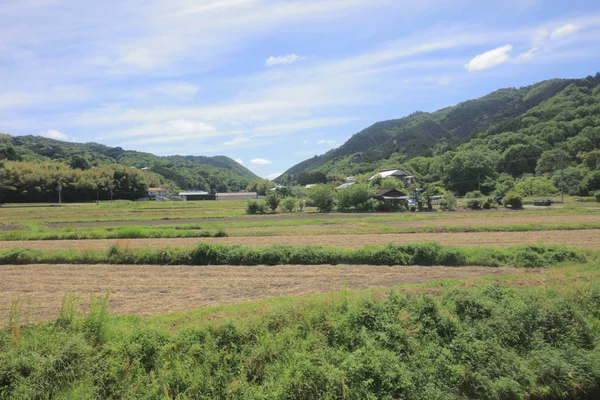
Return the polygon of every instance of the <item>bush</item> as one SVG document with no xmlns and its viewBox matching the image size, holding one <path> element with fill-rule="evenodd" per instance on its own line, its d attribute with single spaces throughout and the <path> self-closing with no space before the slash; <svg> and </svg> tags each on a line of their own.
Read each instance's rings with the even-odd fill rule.
<svg viewBox="0 0 600 400">
<path fill-rule="evenodd" d="M 332 188 L 324 184 L 319 184 L 311 187 L 308 191 L 308 196 L 311 201 L 317 209 L 321 212 L 329 212 L 333 209 L 335 201 L 334 192 Z"/>
<path fill-rule="evenodd" d="M 487 199 L 482 202 L 482 208 L 488 210 L 494 207 L 494 202 L 493 198 L 489 197 Z"/>
<path fill-rule="evenodd" d="M 267 205 L 271 210 L 272 213 L 274 213 L 278 207 L 281 201 L 281 199 L 277 193 L 275 192 L 271 192 L 265 197 L 265 201 Z"/>
<path fill-rule="evenodd" d="M 289 212 L 293 212 L 295 210 L 298 203 L 297 199 L 293 197 L 285 197 L 287 198 L 283 199 L 282 204 L 283 209 Z"/>
<path fill-rule="evenodd" d="M 447 211 L 449 210 L 448 201 L 447 199 L 441 199 L 438 204 L 439 204 L 439 208 L 443 211 Z"/>
<path fill-rule="evenodd" d="M 514 209 L 518 209 L 522 208 L 522 197 L 520 196 L 515 192 L 510 192 L 506 194 L 506 195 L 503 199 L 503 205 L 506 207 L 510 207 Z"/>
<path fill-rule="evenodd" d="M 298 210 L 302 212 L 306 204 L 306 200 L 303 198 L 299 198 L 298 201 Z"/>
<path fill-rule="evenodd" d="M 477 190 L 473 191 L 466 193 L 465 197 L 471 199 L 479 198 L 483 198 L 484 197 L 483 193 Z"/>
<path fill-rule="evenodd" d="M 600 190 L 598 191 L 596 191 L 594 195 L 597 202 L 600 202 Z"/>
<path fill-rule="evenodd" d="M 368 203 L 371 198 L 374 194 L 374 190 L 365 184 L 356 184 L 342 190 L 337 193 L 337 206 L 339 211 L 347 211 L 354 208 L 357 211 L 371 211 L 374 207 L 373 203 Z"/>
<path fill-rule="evenodd" d="M 467 208 L 471 209 L 472 210 L 478 210 L 482 208 L 482 201 L 477 199 L 472 199 L 467 202 Z"/>
<path fill-rule="evenodd" d="M 267 212 L 267 208 L 265 203 L 257 201 L 258 200 L 250 200 L 246 205 L 246 214 L 251 215 L 260 214 L 264 214 Z"/>
</svg>

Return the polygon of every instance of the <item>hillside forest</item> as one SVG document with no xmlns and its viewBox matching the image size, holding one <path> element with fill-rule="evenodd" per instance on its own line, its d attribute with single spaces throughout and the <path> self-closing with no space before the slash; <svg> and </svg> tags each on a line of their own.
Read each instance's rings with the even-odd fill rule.
<svg viewBox="0 0 600 400">
<path fill-rule="evenodd" d="M 355 135 L 340 147 L 296 165 L 276 180 L 281 183 L 298 184 L 340 182 L 348 175 L 371 175 L 381 170 L 397 168 L 416 175 L 421 185 L 437 185 L 460 195 L 475 191 L 491 194 L 503 195 L 519 187 L 521 194 L 527 196 L 553 195 L 562 190 L 569 195 L 588 195 L 600 189 L 600 73 L 583 79 L 556 79 L 517 89 L 502 89 L 479 99 L 469 101 L 431 113 L 418 112 L 401 119 L 378 123 Z"/>
<path fill-rule="evenodd" d="M 257 178 L 252 172 L 228 157 L 175 156 L 161 157 L 146 153 L 124 150 L 119 147 L 110 147 L 94 143 L 83 144 L 60 141 L 37 136 L 12 136 L 0 133 L 0 202 L 54 202 L 58 200 L 58 180 L 61 180 L 63 202 L 120 199 L 132 200 L 146 197 L 149 187 L 163 186 L 174 193 L 181 189 L 192 189 L 221 192 L 236 192 L 245 189 L 250 181 Z"/>
</svg>

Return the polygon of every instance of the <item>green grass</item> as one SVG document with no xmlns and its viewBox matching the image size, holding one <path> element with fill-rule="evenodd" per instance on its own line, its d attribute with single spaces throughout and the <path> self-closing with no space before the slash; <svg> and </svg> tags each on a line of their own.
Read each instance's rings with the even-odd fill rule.
<svg viewBox="0 0 600 400">
<path fill-rule="evenodd" d="M 8 241 L 25 240 L 74 240 L 97 239 L 170 238 L 183 238 L 229 236 L 233 237 L 303 235 L 309 236 L 320 235 L 347 234 L 459 233 L 464 232 L 511 232 L 600 229 L 600 222 L 576 223 L 548 223 L 526 224 L 454 226 L 430 226 L 414 227 L 392 226 L 374 221 L 345 221 L 301 220 L 295 221 L 234 222 L 208 222 L 200 224 L 168 225 L 146 225 L 112 226 L 77 228 L 70 227 L 60 228 L 46 228 L 36 224 L 29 224 L 29 230 L 11 230 L 0 232 L 0 240 Z M 290 230 L 289 227 L 320 225 L 330 225 L 327 229 L 316 226 L 299 230 Z M 356 223 L 357 227 L 346 227 L 341 224 Z M 237 228 L 246 228 L 240 231 L 230 231 Z M 282 229 L 270 229 L 278 227 Z"/>
<path fill-rule="evenodd" d="M 170 248 L 134 249 L 124 248 L 114 245 L 106 251 L 92 250 L 46 250 L 16 249 L 0 251 L 0 265 L 31 264 L 137 264 L 160 265 L 314 265 L 329 264 L 408 265 L 440 265 L 455 266 L 474 265 L 495 267 L 505 265 L 527 267 L 544 267 L 558 265 L 565 262 L 579 263 L 597 259 L 599 254 L 595 251 L 570 249 L 560 246 L 529 245 L 503 249 L 480 247 L 457 247 L 443 246 L 432 242 L 401 245 L 369 246 L 359 249 L 354 249 L 314 246 L 289 246 L 279 245 L 266 248 L 256 248 L 240 246 L 225 246 L 205 243 L 193 248 Z"/>
<path fill-rule="evenodd" d="M 398 294 L 398 288 L 381 297 L 381 292 L 343 292 L 295 299 L 278 299 L 243 305 L 227 306 L 149 318 L 111 316 L 107 312 L 107 296 L 95 297 L 90 310 L 84 315 L 77 312 L 77 296 L 67 295 L 59 320 L 48 324 L 21 326 L 14 310 L 12 324 L 0 332 L 0 399 L 54 398 L 58 399 L 161 398 L 184 399 L 344 399 L 456 399 L 477 398 L 500 399 L 591 399 L 600 396 L 600 291 L 598 265 L 576 270 L 573 277 L 547 279 L 544 285 L 522 285 L 516 280 L 476 283 L 466 290 L 460 282 L 444 281 L 412 288 L 413 294 Z M 436 295 L 423 293 L 435 289 Z"/>
</svg>

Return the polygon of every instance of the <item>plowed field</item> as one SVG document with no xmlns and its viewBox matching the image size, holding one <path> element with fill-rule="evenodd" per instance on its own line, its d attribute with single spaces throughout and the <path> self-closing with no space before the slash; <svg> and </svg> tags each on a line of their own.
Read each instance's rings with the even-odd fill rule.
<svg viewBox="0 0 600 400">
<path fill-rule="evenodd" d="M 600 249 L 600 230 L 592 229 L 586 230 L 507 232 L 458 233 L 421 233 L 399 234 L 361 234 L 311 236 L 307 235 L 297 236 L 268 236 L 212 238 L 132 239 L 115 240 L 111 239 L 89 240 L 29 241 L 0 241 L 0 249 L 19 248 L 50 249 L 106 249 L 113 244 L 134 248 L 183 247 L 192 246 L 202 243 L 217 243 L 226 245 L 267 246 L 278 244 L 303 245 L 319 245 L 358 248 L 368 245 L 384 245 L 389 243 L 402 244 L 413 242 L 435 241 L 445 245 L 464 246 L 482 246 L 503 247 L 529 244 L 564 245 L 570 247 L 581 248 Z"/>
<path fill-rule="evenodd" d="M 88 310 L 90 293 L 104 293 L 110 289 L 110 307 L 112 312 L 130 315 L 154 315 L 167 312 L 183 311 L 201 307 L 283 296 L 342 290 L 345 284 L 351 289 L 361 289 L 417 283 L 445 279 L 460 279 L 499 275 L 522 274 L 539 274 L 540 271 L 509 268 L 471 267 L 421 267 L 339 266 L 216 266 L 202 267 L 168 266 L 60 265 L 25 265 L 21 266 L 0 266 L 0 304 L 4 310 L 10 302 L 19 297 L 30 298 L 32 306 L 40 306 L 40 320 L 55 319 L 61 307 L 61 301 L 65 293 L 70 292 L 81 294 L 81 310 Z"/>
</svg>

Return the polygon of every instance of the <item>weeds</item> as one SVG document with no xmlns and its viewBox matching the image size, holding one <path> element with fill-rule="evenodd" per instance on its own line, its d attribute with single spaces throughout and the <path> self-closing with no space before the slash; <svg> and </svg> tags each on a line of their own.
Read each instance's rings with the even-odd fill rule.
<svg viewBox="0 0 600 400">
<path fill-rule="evenodd" d="M 510 265 L 529 268 L 548 267 L 567 262 L 582 263 L 599 257 L 598 253 L 590 250 L 567 249 L 561 246 L 551 246 L 529 245 L 503 249 L 479 247 L 450 247 L 431 242 L 400 245 L 391 244 L 384 246 L 368 246 L 361 249 L 353 249 L 313 246 L 298 246 L 280 245 L 264 248 L 256 248 L 240 246 L 227 246 L 203 243 L 194 248 L 132 249 L 113 245 L 106 251 L 74 250 L 52 250 L 44 251 L 21 249 L 0 251 L 0 264 L 55 264 L 62 263 L 83 264 L 138 264 L 161 265 L 309 265 L 331 264 L 408 265 L 432 265 L 463 266 L 467 265 L 492 266 Z"/>
<path fill-rule="evenodd" d="M 112 317 L 106 313 L 106 296 L 98 297 L 89 316 L 76 318 L 68 333 L 56 323 L 27 329 L 18 342 L 2 339 L 11 332 L 0 332 L 0 399 L 29 398 L 288 398 L 300 399 L 331 398 L 365 399 L 374 398 L 441 399 L 489 398 L 494 399 L 528 399 L 597 398 L 600 394 L 600 366 L 597 361 L 600 319 L 600 288 L 593 282 L 572 277 L 537 288 L 481 283 L 467 290 L 451 284 L 436 295 L 391 293 L 383 299 L 365 295 L 350 301 L 347 290 L 334 300 L 285 303 L 254 315 L 223 321 L 200 322 L 193 318 L 181 326 L 154 324 L 153 320 Z"/>
</svg>

